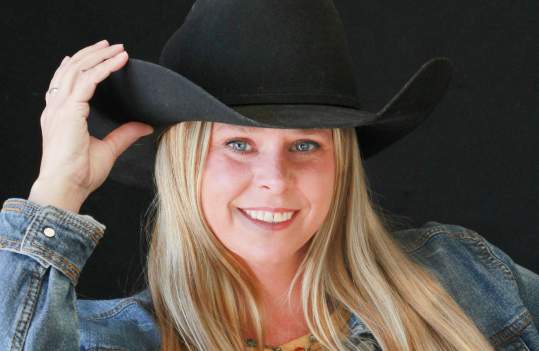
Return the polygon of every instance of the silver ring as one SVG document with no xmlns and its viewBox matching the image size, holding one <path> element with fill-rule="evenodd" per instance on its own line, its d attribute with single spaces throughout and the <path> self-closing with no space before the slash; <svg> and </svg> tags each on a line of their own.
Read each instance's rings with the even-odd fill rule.
<svg viewBox="0 0 539 351">
<path fill-rule="evenodd" d="M 54 87 L 50 88 L 47 92 L 49 94 L 55 91 L 59 90 L 59 87 Z"/>
</svg>

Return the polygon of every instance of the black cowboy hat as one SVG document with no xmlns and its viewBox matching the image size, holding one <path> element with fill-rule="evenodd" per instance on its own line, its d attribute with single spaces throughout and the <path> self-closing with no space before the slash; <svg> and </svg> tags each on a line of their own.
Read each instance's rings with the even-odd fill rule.
<svg viewBox="0 0 539 351">
<path fill-rule="evenodd" d="M 447 90 L 453 69 L 449 58 L 436 57 L 425 62 L 379 112 L 362 111 L 358 96 L 352 61 L 342 22 L 332 0 L 306 0 L 284 1 L 256 0 L 196 0 L 184 22 L 168 40 L 162 50 L 158 64 L 133 58 L 98 85 L 90 102 L 89 129 L 91 134 L 101 138 L 113 129 L 129 121 L 140 121 L 154 126 L 154 133 L 139 139 L 118 158 L 110 174 L 111 178 L 122 183 L 153 190 L 153 173 L 157 137 L 165 127 L 184 121 L 204 120 L 248 126 L 276 128 L 336 128 L 355 127 L 363 160 L 367 159 L 411 132 L 428 116 Z"/>
</svg>

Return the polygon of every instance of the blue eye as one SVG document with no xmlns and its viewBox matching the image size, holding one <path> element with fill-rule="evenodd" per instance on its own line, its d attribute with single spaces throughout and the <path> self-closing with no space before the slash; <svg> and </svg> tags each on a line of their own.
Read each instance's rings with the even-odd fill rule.
<svg viewBox="0 0 539 351">
<path fill-rule="evenodd" d="M 309 144 L 314 146 L 314 149 L 319 148 L 321 146 L 319 144 L 313 141 L 301 141 L 295 144 L 296 146 L 300 145 L 309 145 Z M 233 144 L 240 145 L 247 145 L 249 144 L 244 141 L 240 140 L 233 140 L 226 142 L 225 145 Z M 239 149 L 232 147 L 232 151 L 240 153 L 245 153 L 249 152 L 244 149 Z M 300 153 L 305 153 L 305 151 L 308 151 L 313 150 L 313 147 L 309 150 L 308 150 L 304 147 L 300 147 Z"/>
<path fill-rule="evenodd" d="M 297 145 L 315 145 L 315 148 L 319 147 L 319 144 L 315 142 L 309 141 L 303 141 L 296 144 Z M 305 151 L 305 148 L 302 148 L 300 149 Z"/>
<path fill-rule="evenodd" d="M 226 141 L 225 145 L 234 144 L 238 145 L 238 144 L 242 145 L 240 144 L 245 143 L 243 141 L 235 140 L 227 142 Z M 247 151 L 243 150 L 240 150 L 233 148 L 232 147 L 232 151 L 241 153 L 245 153 Z"/>
</svg>

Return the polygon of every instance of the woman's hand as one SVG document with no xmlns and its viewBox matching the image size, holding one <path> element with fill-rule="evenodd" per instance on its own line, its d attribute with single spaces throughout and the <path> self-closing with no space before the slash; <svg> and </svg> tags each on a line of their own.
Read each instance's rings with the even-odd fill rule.
<svg viewBox="0 0 539 351">
<path fill-rule="evenodd" d="M 40 118 L 43 141 L 43 151 L 39 175 L 32 187 L 29 199 L 38 203 L 51 205 L 70 210 L 77 213 L 85 199 L 105 181 L 118 157 L 131 145 L 141 137 L 152 133 L 153 129 L 150 125 L 139 122 L 128 122 L 115 129 L 101 140 L 89 135 L 87 120 L 90 110 L 89 102 L 95 91 L 97 84 L 104 80 L 113 72 L 122 68 L 129 60 L 122 44 L 111 45 L 105 40 L 84 48 L 77 52 L 72 57 L 66 56 L 55 72 L 49 88 L 58 87 L 57 91 L 47 92 L 45 99 L 47 104 Z"/>
</svg>

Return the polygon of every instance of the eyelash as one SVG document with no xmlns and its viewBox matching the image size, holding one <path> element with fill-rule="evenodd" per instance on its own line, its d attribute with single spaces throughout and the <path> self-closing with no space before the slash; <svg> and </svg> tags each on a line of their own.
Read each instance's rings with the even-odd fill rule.
<svg viewBox="0 0 539 351">
<path fill-rule="evenodd" d="M 305 143 L 309 143 L 316 146 L 315 147 L 314 149 L 318 149 L 320 148 L 320 144 L 316 142 L 309 140 L 303 140 L 296 143 L 296 145 Z M 233 139 L 225 142 L 225 145 L 227 145 L 231 143 L 238 143 L 238 142 L 242 143 L 246 143 L 248 141 L 242 140 Z M 233 148 L 232 147 L 232 151 L 237 153 L 244 154 L 250 152 L 248 151 L 238 150 Z M 309 152 L 307 151 L 299 151 L 300 154 L 304 153 L 302 154 Z M 313 151 L 314 153 L 314 150 L 310 150 Z"/>
</svg>

